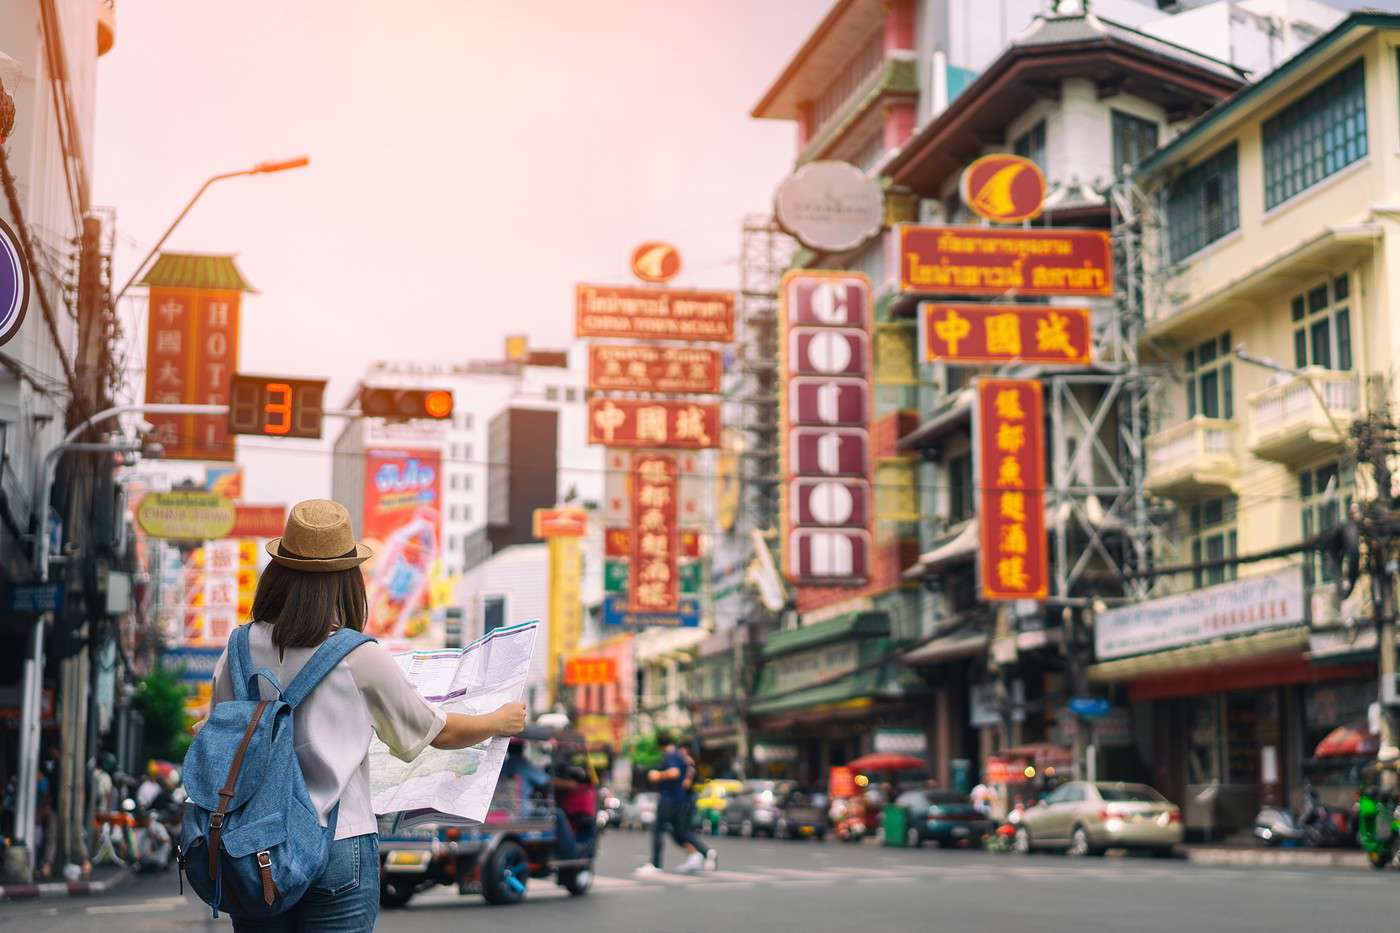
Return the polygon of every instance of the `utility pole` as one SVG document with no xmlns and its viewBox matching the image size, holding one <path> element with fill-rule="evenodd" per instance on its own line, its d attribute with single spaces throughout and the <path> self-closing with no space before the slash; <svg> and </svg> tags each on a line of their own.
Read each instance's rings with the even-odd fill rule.
<svg viewBox="0 0 1400 933">
<path fill-rule="evenodd" d="M 1381 746 L 1395 746 L 1396 738 L 1393 716 L 1388 704 L 1393 701 L 1396 668 L 1395 647 L 1396 596 L 1394 580 L 1392 482 L 1390 460 L 1397 437 L 1397 426 L 1392 422 L 1386 386 L 1375 386 L 1366 417 L 1354 423 L 1351 429 L 1358 462 L 1371 465 L 1376 489 L 1376 497 L 1362 508 L 1362 539 L 1366 545 L 1366 564 L 1371 577 L 1372 614 L 1377 632 L 1380 738 Z"/>
</svg>

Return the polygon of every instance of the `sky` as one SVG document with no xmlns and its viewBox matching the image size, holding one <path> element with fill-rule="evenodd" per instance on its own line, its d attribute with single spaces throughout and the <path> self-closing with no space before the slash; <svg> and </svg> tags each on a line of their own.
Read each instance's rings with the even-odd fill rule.
<svg viewBox="0 0 1400 933">
<path fill-rule="evenodd" d="M 224 181 L 211 188 L 166 244 L 169 251 L 231 253 L 258 294 L 244 296 L 240 357 L 243 372 L 328 378 L 327 403 L 338 407 L 373 360 L 442 362 L 501 357 L 506 333 L 528 333 L 535 347 L 563 347 L 572 337 L 573 286 L 577 281 L 629 282 L 629 252 L 644 239 L 673 242 L 685 258 L 676 286 L 736 287 L 740 221 L 746 213 L 763 212 L 796 153 L 793 124 L 750 119 L 748 111 L 827 10 L 832 0 L 715 0 L 651 3 L 634 0 L 238 0 L 143 0 L 119 5 L 116 45 L 99 63 L 93 201 L 117 208 L 116 281 L 125 279 L 206 177 L 266 160 L 309 154 L 308 169 Z M 325 443 L 240 438 L 247 501 L 284 502 L 330 494 L 329 442 L 341 425 L 328 419 Z M 144 341 L 145 294 L 135 288 L 123 302 L 124 326 Z"/>
</svg>

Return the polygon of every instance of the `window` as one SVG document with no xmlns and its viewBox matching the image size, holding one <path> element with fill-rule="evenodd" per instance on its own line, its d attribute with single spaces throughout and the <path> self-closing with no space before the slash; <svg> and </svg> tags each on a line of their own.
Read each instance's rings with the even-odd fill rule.
<svg viewBox="0 0 1400 933">
<path fill-rule="evenodd" d="M 1349 277 L 1345 274 L 1323 282 L 1292 298 L 1290 308 L 1293 325 L 1294 365 L 1298 368 L 1313 366 L 1346 371 L 1352 368 L 1352 348 L 1349 309 Z"/>
<path fill-rule="evenodd" d="M 559 396 L 559 389 L 555 386 L 548 386 L 545 390 L 545 399 L 549 401 L 557 401 Z"/>
<path fill-rule="evenodd" d="M 486 597 L 483 601 L 483 635 L 505 625 L 505 596 Z"/>
<path fill-rule="evenodd" d="M 1205 342 L 1185 353 L 1187 418 L 1200 414 L 1211 418 L 1233 419 L 1233 394 L 1230 332 L 1226 332 L 1219 337 Z"/>
<path fill-rule="evenodd" d="M 1112 117 L 1112 136 L 1113 170 L 1116 178 L 1132 172 L 1133 167 L 1156 149 L 1158 144 L 1158 124 L 1115 109 L 1111 111 Z"/>
<path fill-rule="evenodd" d="M 577 399 L 577 390 L 573 387 L 567 387 L 565 390 L 565 400 L 568 402 L 575 402 Z"/>
<path fill-rule="evenodd" d="M 1354 470 L 1350 467 L 1342 467 L 1334 462 L 1299 472 L 1299 496 L 1301 504 L 1302 536 L 1307 539 L 1338 526 L 1351 503 L 1354 487 Z M 1317 582 L 1329 583 L 1337 580 L 1338 570 L 1336 562 L 1322 553 L 1312 552 L 1304 557 L 1304 583 L 1310 586 Z"/>
<path fill-rule="evenodd" d="M 472 510 L 470 504 L 462 506 L 462 520 L 469 522 L 472 520 Z"/>
<path fill-rule="evenodd" d="M 1031 160 L 1044 171 L 1046 167 L 1046 123 L 1042 119 L 1027 131 L 1015 139 L 1012 144 L 1012 149 L 1015 154 Z"/>
<path fill-rule="evenodd" d="M 462 459 L 466 462 L 471 462 L 473 458 L 473 449 L 471 444 L 464 444 Z M 464 488 L 470 489 L 470 477 L 464 477 Z"/>
<path fill-rule="evenodd" d="M 972 468 L 972 458 L 970 453 L 949 458 L 947 462 L 947 474 L 949 494 L 948 503 L 948 519 L 950 523 L 956 523 L 972 517 L 974 510 L 974 498 Z"/>
<path fill-rule="evenodd" d="M 1359 60 L 1265 122 L 1262 128 L 1265 193 L 1265 208 L 1269 209 L 1366 156 L 1368 151 L 1365 105 L 1364 60 Z"/>
<path fill-rule="evenodd" d="M 449 488 L 456 491 L 459 487 L 459 476 L 453 473 L 449 478 Z"/>
<path fill-rule="evenodd" d="M 464 422 L 463 427 L 469 431 L 473 428 L 474 421 L 472 413 L 467 413 L 464 417 Z"/>
<path fill-rule="evenodd" d="M 1235 528 L 1237 501 L 1233 495 L 1204 500 L 1191 506 L 1188 525 L 1191 560 L 1196 563 L 1237 556 L 1237 532 Z M 1226 565 L 1192 571 L 1194 588 L 1221 583 L 1236 579 L 1236 566 Z"/>
<path fill-rule="evenodd" d="M 1234 143 L 1182 174 L 1168 189 L 1166 206 L 1169 254 L 1172 262 L 1178 262 L 1238 228 L 1238 204 L 1237 149 Z"/>
</svg>

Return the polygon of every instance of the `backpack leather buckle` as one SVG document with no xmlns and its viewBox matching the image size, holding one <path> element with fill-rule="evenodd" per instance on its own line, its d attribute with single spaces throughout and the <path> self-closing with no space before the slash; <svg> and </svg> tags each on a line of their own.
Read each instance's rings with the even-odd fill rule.
<svg viewBox="0 0 1400 933">
<path fill-rule="evenodd" d="M 264 850 L 256 853 L 258 867 L 262 869 L 271 869 L 271 862 L 270 851 Z"/>
<path fill-rule="evenodd" d="M 210 816 L 210 828 L 214 830 L 220 830 L 222 827 L 224 818 L 224 814 L 217 811 Z"/>
</svg>

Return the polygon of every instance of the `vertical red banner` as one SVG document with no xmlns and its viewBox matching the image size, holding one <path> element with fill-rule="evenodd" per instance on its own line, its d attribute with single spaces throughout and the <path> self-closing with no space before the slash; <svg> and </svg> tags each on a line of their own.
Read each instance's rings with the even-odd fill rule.
<svg viewBox="0 0 1400 933">
<path fill-rule="evenodd" d="M 237 366 L 238 327 L 241 295 L 238 291 L 152 286 L 149 291 L 146 402 L 166 404 L 227 404 L 230 380 Z M 235 456 L 234 442 L 227 432 L 227 416 L 151 415 L 147 418 L 155 427 L 155 438 L 164 445 L 166 459 L 233 460 Z"/>
<path fill-rule="evenodd" d="M 979 469 L 979 515 L 981 526 L 981 587 L 984 600 L 1045 600 L 1049 591 L 1048 546 L 1045 515 L 1045 448 L 1042 385 L 1035 380 L 982 378 L 976 380 L 978 401 L 976 438 Z"/>
<path fill-rule="evenodd" d="M 632 458 L 631 546 L 631 569 L 629 583 L 629 609 L 634 612 L 673 613 L 679 610 L 677 499 L 679 491 L 679 474 L 676 455 L 646 451 L 635 453 Z"/>
</svg>

